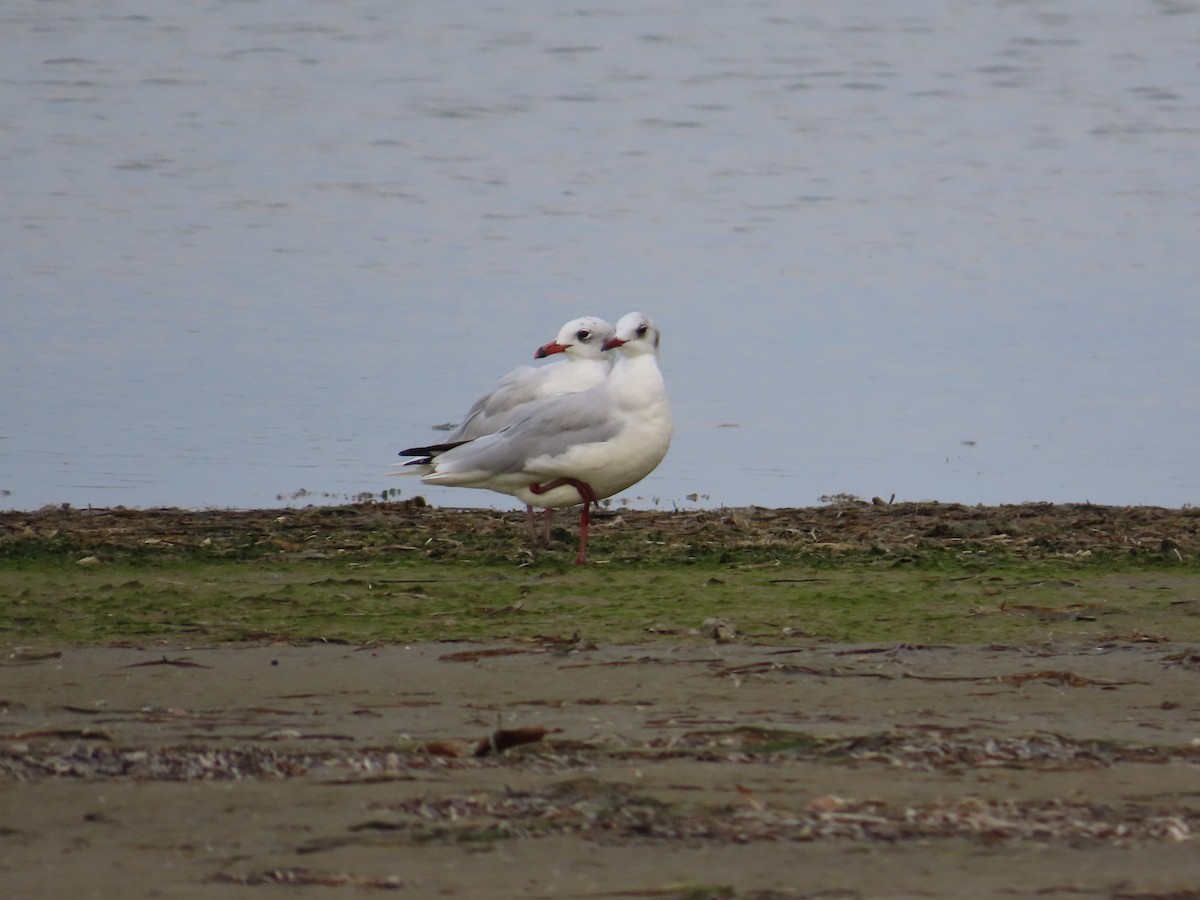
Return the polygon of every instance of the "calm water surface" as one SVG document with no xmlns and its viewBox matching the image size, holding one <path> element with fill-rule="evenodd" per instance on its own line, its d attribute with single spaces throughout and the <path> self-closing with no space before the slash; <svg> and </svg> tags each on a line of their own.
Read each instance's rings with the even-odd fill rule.
<svg viewBox="0 0 1200 900">
<path fill-rule="evenodd" d="M 1200 502 L 1200 5 L 1194 2 L 926 2 L 576 3 L 557 0 L 422 3 L 247 0 L 178 4 L 11 1 L 0 9 L 0 254 L 5 285 L 0 311 L 0 505 L 257 506 L 339 499 L 394 487 L 441 504 L 515 506 L 505 497 L 385 477 L 398 449 L 436 436 L 431 426 L 457 419 L 478 394 L 575 316 L 645 310 L 657 318 L 678 432 L 668 460 L 626 498 L 636 505 L 808 505 L 833 492 L 966 502 L 1077 501 L 1179 505 Z"/>
</svg>

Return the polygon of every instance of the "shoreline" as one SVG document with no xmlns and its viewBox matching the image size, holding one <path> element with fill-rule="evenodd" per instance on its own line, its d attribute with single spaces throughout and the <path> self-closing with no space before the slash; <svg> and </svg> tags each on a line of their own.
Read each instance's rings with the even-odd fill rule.
<svg viewBox="0 0 1200 900">
<path fill-rule="evenodd" d="M 1186 564 L 1200 556 L 1200 508 L 1033 503 L 998 506 L 965 506 L 960 504 L 857 502 L 812 507 L 679 510 L 599 509 L 592 514 L 592 547 L 601 557 L 647 564 L 733 560 L 746 562 L 868 555 L 919 556 L 976 551 L 997 558 L 1045 559 L 1073 554 L 1134 555 Z M 329 554 L 378 558 L 389 553 L 422 554 L 442 559 L 525 563 L 542 556 L 531 543 L 524 511 L 431 507 L 418 498 L 404 501 L 302 507 L 293 509 L 209 510 L 98 508 L 0 512 L 0 560 L 76 554 L 113 557 L 262 556 L 305 558 Z M 558 515 L 547 559 L 563 553 L 575 540 L 576 523 L 572 515 Z"/>
</svg>

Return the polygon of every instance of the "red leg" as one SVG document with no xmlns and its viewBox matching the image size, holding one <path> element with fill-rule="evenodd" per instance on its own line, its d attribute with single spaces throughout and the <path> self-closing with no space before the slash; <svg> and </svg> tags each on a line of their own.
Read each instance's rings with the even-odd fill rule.
<svg viewBox="0 0 1200 900">
<path fill-rule="evenodd" d="M 531 541 L 535 546 L 537 543 L 537 535 L 535 519 L 534 507 L 530 505 L 526 505 L 527 517 L 531 537 Z"/>
<path fill-rule="evenodd" d="M 570 477 L 562 477 L 543 484 L 531 483 L 528 489 L 537 496 L 559 487 L 569 485 L 576 489 L 585 504 L 599 503 L 593 490 L 586 482 Z"/>
<path fill-rule="evenodd" d="M 531 539 L 531 543 L 535 546 L 542 545 L 549 546 L 551 539 L 551 530 L 553 515 L 553 509 L 549 508 L 545 509 L 542 515 L 544 535 L 539 539 L 535 512 L 533 506 L 527 505 L 527 517 Z"/>
<path fill-rule="evenodd" d="M 581 565 L 586 563 L 587 530 L 590 518 L 589 513 L 590 505 L 599 504 L 593 489 L 586 483 L 578 479 L 567 477 L 562 477 L 543 484 L 532 483 L 529 487 L 530 491 L 536 495 L 540 495 L 558 487 L 569 485 L 575 488 L 582 499 L 583 503 L 580 526 L 580 548 L 574 564 Z"/>
<path fill-rule="evenodd" d="M 533 506 L 526 505 L 526 514 L 529 518 L 529 542 L 535 546 L 550 546 L 550 528 L 554 520 L 554 510 L 546 509 L 541 511 L 541 524 L 542 534 L 538 534 L 538 515 L 533 510 Z"/>
<path fill-rule="evenodd" d="M 585 565 L 587 562 L 587 543 L 589 520 L 590 503 L 584 503 L 582 507 L 580 523 L 580 542 L 578 554 L 575 560 L 575 565 Z"/>
</svg>

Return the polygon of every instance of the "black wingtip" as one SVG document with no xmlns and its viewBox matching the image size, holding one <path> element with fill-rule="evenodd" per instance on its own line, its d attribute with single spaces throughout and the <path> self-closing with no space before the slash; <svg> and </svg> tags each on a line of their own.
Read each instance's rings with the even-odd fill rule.
<svg viewBox="0 0 1200 900">
<path fill-rule="evenodd" d="M 428 464 L 433 457 L 470 441 L 456 441 L 441 444 L 418 447 L 401 450 L 398 455 L 404 457 L 424 457 L 407 464 Z"/>
</svg>

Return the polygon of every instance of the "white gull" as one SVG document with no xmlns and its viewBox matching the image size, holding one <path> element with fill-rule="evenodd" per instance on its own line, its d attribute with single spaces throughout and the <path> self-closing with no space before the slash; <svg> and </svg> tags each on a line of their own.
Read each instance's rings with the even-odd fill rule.
<svg viewBox="0 0 1200 900">
<path fill-rule="evenodd" d="M 489 393 L 479 398 L 471 407 L 462 421 L 441 443 L 448 444 L 475 439 L 495 432 L 524 416 L 531 404 L 557 394 L 577 392 L 591 387 L 605 378 L 611 370 L 616 354 L 604 353 L 604 343 L 614 335 L 613 325 L 598 317 L 583 316 L 564 323 L 554 340 L 537 348 L 534 359 L 541 359 L 562 354 L 558 360 L 542 366 L 520 366 L 501 378 Z M 536 543 L 538 539 L 532 506 L 526 505 L 531 539 Z M 547 509 L 544 516 L 545 540 L 549 544 L 552 510 Z"/>
<path fill-rule="evenodd" d="M 562 353 L 562 359 L 540 367 L 520 366 L 501 378 L 489 393 L 479 398 L 472 406 L 462 421 L 446 438 L 446 443 L 470 440 L 495 432 L 523 416 L 530 404 L 560 393 L 572 393 L 587 389 L 603 380 L 611 371 L 614 355 L 603 353 L 603 346 L 614 334 L 613 326 L 599 317 L 586 316 L 574 319 L 564 324 L 553 341 L 538 348 L 534 358 L 541 359 Z"/>
</svg>

